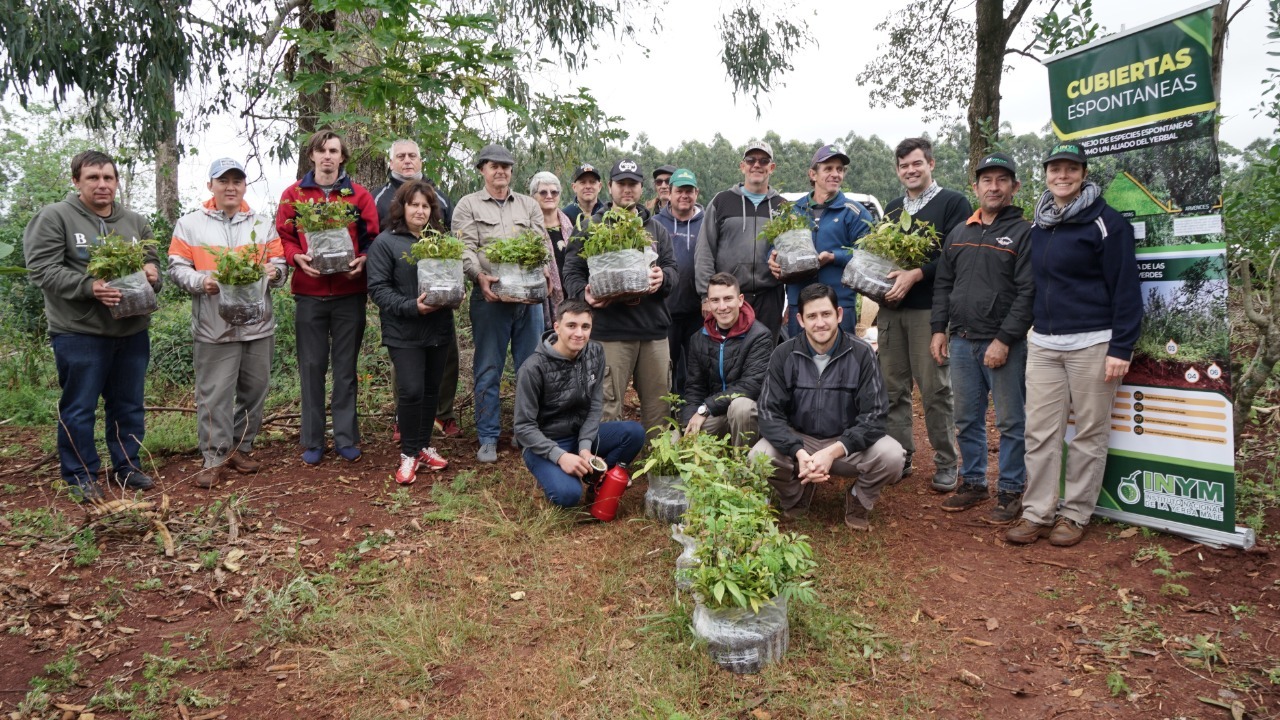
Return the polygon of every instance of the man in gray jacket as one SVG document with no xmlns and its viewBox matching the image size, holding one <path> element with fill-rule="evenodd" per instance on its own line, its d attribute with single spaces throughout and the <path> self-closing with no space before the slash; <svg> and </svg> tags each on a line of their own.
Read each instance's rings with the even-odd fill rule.
<svg viewBox="0 0 1280 720">
<path fill-rule="evenodd" d="M 64 200 L 42 208 L 25 229 L 23 239 L 24 255 L 31 283 L 41 289 L 62 394 L 59 402 L 58 447 L 61 474 L 74 501 L 100 500 L 105 496 L 97 480 L 101 464 L 93 434 L 99 397 L 105 404 L 106 440 L 112 466 L 110 480 L 126 489 L 146 490 L 154 484 L 142 470 L 139 454 L 145 435 L 143 392 L 149 357 L 149 315 L 113 319 L 109 309 L 122 301 L 121 291 L 88 274 L 89 250 L 113 233 L 129 241 L 146 245 L 145 276 L 157 292 L 161 284 L 152 229 L 146 219 L 114 202 L 120 180 L 114 159 L 99 151 L 85 151 L 72 158 L 71 171 L 75 189 Z"/>
</svg>

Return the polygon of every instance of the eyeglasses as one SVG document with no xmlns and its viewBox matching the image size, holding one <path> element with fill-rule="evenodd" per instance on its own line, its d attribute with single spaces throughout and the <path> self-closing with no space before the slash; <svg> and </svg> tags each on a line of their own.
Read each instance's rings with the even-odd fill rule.
<svg viewBox="0 0 1280 720">
<path fill-rule="evenodd" d="M 751 166 L 768 166 L 772 161 L 768 156 L 749 156 L 743 158 L 743 162 Z"/>
<path fill-rule="evenodd" d="M 670 179 L 666 177 L 662 178 L 658 178 L 654 180 L 655 186 L 670 186 Z"/>
<path fill-rule="evenodd" d="M 561 191 L 556 189 L 543 189 L 536 192 L 538 196 L 553 198 L 558 197 L 561 193 Z"/>
</svg>

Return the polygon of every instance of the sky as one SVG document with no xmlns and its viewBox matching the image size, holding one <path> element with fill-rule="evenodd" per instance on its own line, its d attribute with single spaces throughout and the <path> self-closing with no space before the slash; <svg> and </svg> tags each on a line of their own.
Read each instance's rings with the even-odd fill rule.
<svg viewBox="0 0 1280 720">
<path fill-rule="evenodd" d="M 710 141 L 717 132 L 739 145 L 772 129 L 785 139 L 828 140 L 854 132 L 865 137 L 876 135 L 891 145 L 905 137 L 937 132 L 940 123 L 925 123 L 919 109 L 873 108 L 855 78 L 877 54 L 886 37 L 874 27 L 904 1 L 834 3 L 800 0 L 798 4 L 816 41 L 793 59 L 794 70 L 781 77 L 781 85 L 763 99 L 759 119 L 748 98 L 735 99 L 718 54 L 720 43 L 716 26 L 723 3 L 704 0 L 668 2 L 660 35 L 640 38 L 648 51 L 638 45 L 603 49 L 596 60 L 574 77 L 558 72 L 545 81 L 551 90 L 568 93 L 583 85 L 591 90 L 606 114 L 625 117 L 620 125 L 633 138 L 643 131 L 654 146 L 667 150 L 686 140 Z M 1266 55 L 1266 0 L 1253 0 L 1230 26 L 1223 71 L 1221 138 L 1238 147 L 1272 133 L 1274 127 L 1266 117 L 1253 117 L 1267 69 L 1278 61 Z M 1011 124 L 1014 133 L 1039 132 L 1049 120 L 1047 72 L 1042 64 L 1014 55 L 1002 82 L 1002 120 Z M 180 174 L 184 202 L 204 199 L 207 163 L 224 154 L 247 156 L 247 147 L 225 128 L 195 140 L 201 154 L 184 162 Z M 1109 33 L 1135 27 L 1200 4 L 1192 0 L 1164 3 L 1101 1 L 1094 4 L 1094 19 Z M 249 188 L 249 202 L 257 208 L 274 204 L 285 187 L 293 181 L 292 167 L 275 167 Z M 1015 34 L 1025 44 L 1029 35 Z"/>
</svg>

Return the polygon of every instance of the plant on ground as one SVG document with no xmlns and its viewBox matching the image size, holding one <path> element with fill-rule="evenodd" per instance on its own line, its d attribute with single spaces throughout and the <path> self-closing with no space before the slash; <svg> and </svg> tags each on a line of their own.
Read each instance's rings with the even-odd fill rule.
<svg viewBox="0 0 1280 720">
<path fill-rule="evenodd" d="M 1209 635 L 1197 634 L 1193 640 L 1182 637 L 1178 638 L 1179 642 L 1188 645 L 1190 649 L 1179 651 L 1179 654 L 1196 662 L 1210 672 L 1214 671 L 1214 666 L 1226 663 L 1222 651 L 1222 645 Z"/>
<path fill-rule="evenodd" d="M 136 243 L 126 240 L 113 230 L 105 236 L 101 237 L 98 244 L 90 246 L 88 263 L 86 273 L 92 277 L 106 281 L 115 280 L 143 270 L 146 260 L 146 244 L 140 242 Z"/>
<path fill-rule="evenodd" d="M 1170 553 L 1163 547 L 1152 544 L 1139 549 L 1134 557 L 1136 563 L 1148 559 L 1154 559 L 1160 566 L 1152 570 L 1153 574 L 1165 580 L 1160 589 L 1161 595 L 1185 597 L 1189 595 L 1189 590 L 1186 586 L 1173 581 L 1183 579 L 1192 575 L 1189 571 L 1174 571 L 1173 559 Z"/>
<path fill-rule="evenodd" d="M 201 568 L 210 571 L 216 569 L 220 556 L 219 550 L 212 550 L 211 551 L 203 552 L 199 554 Z"/>
<path fill-rule="evenodd" d="M 216 282 L 229 286 L 246 286 L 257 282 L 265 276 L 266 272 L 264 267 L 266 247 L 253 244 L 234 249 L 222 249 L 216 252 L 216 268 L 213 275 Z"/>
<path fill-rule="evenodd" d="M 17 509 L 4 514 L 3 518 L 10 528 L 6 534 L 24 541 L 24 548 L 30 548 L 40 541 L 61 537 L 71 528 L 66 518 L 60 511 L 42 507 Z"/>
<path fill-rule="evenodd" d="M 931 224 L 915 220 L 904 211 L 898 221 L 886 220 L 873 226 L 870 232 L 858 240 L 856 244 L 857 248 L 892 261 L 903 269 L 917 269 L 926 262 L 930 252 L 939 242 L 938 234 Z"/>
<path fill-rule="evenodd" d="M 258 624 L 261 634 L 269 640 L 285 640 L 297 637 L 307 618 L 322 607 L 323 599 L 317 584 L 305 575 L 300 575 L 278 590 L 256 586 L 245 596 L 244 607 L 262 614 Z"/>
<path fill-rule="evenodd" d="M 72 563 L 77 567 L 83 567 L 93 564 L 98 558 L 101 552 L 96 541 L 96 536 L 93 528 L 86 528 L 72 536 L 72 543 L 77 550 Z"/>
<path fill-rule="evenodd" d="M 614 207 L 604 213 L 600 222 L 591 223 L 585 233 L 581 254 L 584 258 L 597 256 L 605 253 L 626 250 L 643 250 L 652 246 L 652 240 L 644 229 L 644 221 L 637 212 L 618 207 Z"/>
<path fill-rule="evenodd" d="M 139 710 L 134 691 L 118 687 L 113 680 L 108 679 L 86 704 L 87 710 L 98 709 L 110 712 L 131 712 Z"/>
<path fill-rule="evenodd" d="M 398 514 L 415 503 L 415 499 L 411 492 L 406 488 L 402 487 L 391 493 L 388 497 L 388 503 L 386 509 L 388 513 L 393 515 Z"/>
<path fill-rule="evenodd" d="M 797 211 L 793 202 L 782 202 L 776 214 L 763 226 L 758 238 L 773 244 L 779 236 L 786 232 L 794 230 L 803 230 L 807 231 L 811 229 L 811 219 L 805 214 Z"/>
<path fill-rule="evenodd" d="M 296 213 L 293 223 L 305 233 L 345 228 L 356 219 L 357 215 L 355 206 L 344 201 L 321 201 L 308 200 L 304 201 L 295 201 L 291 203 Z"/>
<path fill-rule="evenodd" d="M 1113 670 L 1107 675 L 1106 680 L 1108 689 L 1112 697 L 1127 696 L 1131 691 L 1130 687 L 1128 686 L 1123 674 L 1117 670 Z"/>
<path fill-rule="evenodd" d="M 162 580 L 158 577 L 151 577 L 133 584 L 136 591 L 155 591 L 161 589 L 164 585 Z"/>
<path fill-rule="evenodd" d="M 223 701 L 219 698 L 206 695 L 196 688 L 184 687 L 179 692 L 176 702 L 180 705 L 191 708 L 202 709 L 207 709 L 219 706 Z"/>
<path fill-rule="evenodd" d="M 68 648 L 60 658 L 44 666 L 45 676 L 32 678 L 31 683 L 33 689 L 51 693 L 63 692 L 75 686 L 80 681 L 80 664 L 76 657 L 78 653 L 78 647 L 73 646 Z"/>
<path fill-rule="evenodd" d="M 406 261 L 413 264 L 425 259 L 457 260 L 462 259 L 465 247 L 461 240 L 451 235 L 444 234 L 434 230 L 428 229 L 423 231 L 421 238 L 410 246 L 410 250 L 403 256 Z"/>
</svg>

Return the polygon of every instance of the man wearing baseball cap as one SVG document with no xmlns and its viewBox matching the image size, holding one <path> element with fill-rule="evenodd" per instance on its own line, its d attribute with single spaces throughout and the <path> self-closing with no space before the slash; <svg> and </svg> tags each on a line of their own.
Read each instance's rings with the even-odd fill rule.
<svg viewBox="0 0 1280 720">
<path fill-rule="evenodd" d="M 621 419 L 624 393 L 632 378 L 641 404 L 641 420 L 647 432 L 660 427 L 670 408 L 662 398 L 670 391 L 670 353 L 667 335 L 671 320 L 665 301 L 678 282 L 679 274 L 668 231 L 653 218 L 640 202 L 643 189 L 640 166 L 634 159 L 624 158 L 615 163 L 610 172 L 610 193 L 613 200 L 606 209 L 592 217 L 575 236 L 566 253 L 564 288 L 565 296 L 584 299 L 594 310 L 594 328 L 591 335 L 604 346 L 607 373 L 604 391 L 603 421 Z M 636 213 L 641 217 L 657 258 L 656 264 L 650 267 L 648 292 L 637 300 L 599 301 L 591 293 L 587 261 L 581 256 L 584 238 L 593 223 L 606 222 L 605 215 L 615 207 Z"/>
<path fill-rule="evenodd" d="M 668 338 L 672 361 L 672 393 L 683 395 L 686 378 L 686 352 L 691 336 L 698 332 L 703 325 L 702 302 L 694 284 L 694 253 L 704 217 L 703 208 L 697 202 L 699 194 L 696 177 L 692 171 L 683 169 L 672 169 L 670 202 L 656 214 L 656 219 L 670 234 L 675 258 L 679 271 L 679 281 L 666 301 L 671 320 Z"/>
<path fill-rule="evenodd" d="M 741 292 L 755 311 L 757 319 L 776 336 L 781 327 L 784 295 L 783 286 L 770 270 L 768 261 L 773 248 L 770 243 L 759 238 L 761 230 L 778 210 L 784 199 L 768 184 L 775 167 L 771 145 L 766 142 L 757 140 L 748 143 L 739 166 L 745 180 L 734 187 L 717 193 L 706 209 L 706 215 L 695 252 L 695 285 L 700 296 L 706 297 L 710 277 L 717 272 L 730 272 L 738 278 Z"/>
<path fill-rule="evenodd" d="M 1027 356 L 1026 336 L 1031 326 L 1034 285 L 1031 263 L 1030 223 L 1011 201 L 1020 187 L 1015 161 L 1005 153 L 995 152 L 985 155 L 975 168 L 974 191 L 980 206 L 967 221 L 948 233 L 936 270 L 931 321 L 931 353 L 938 364 L 950 361 L 958 444 L 961 456 L 960 487 L 940 505 L 944 511 L 959 512 L 979 505 L 989 498 L 986 475 L 988 450 L 986 417 L 989 400 L 994 404 L 999 434 L 999 475 L 996 505 L 982 520 L 996 524 L 1007 524 L 1020 517 L 1026 480 L 1024 429 L 1025 379 Z"/>
<path fill-rule="evenodd" d="M 593 165 L 585 163 L 576 168 L 572 176 L 571 187 L 574 193 L 574 200 L 564 207 L 563 210 L 574 228 L 578 229 L 584 220 L 588 220 L 597 213 L 602 212 L 606 206 L 598 199 L 602 185 L 602 177 Z"/>
<path fill-rule="evenodd" d="M 514 159 L 507 149 L 492 143 L 481 150 L 473 163 L 484 179 L 484 187 L 461 198 L 453 212 L 452 232 L 464 243 L 464 273 L 475 284 L 469 304 L 474 346 L 474 406 L 479 447 L 476 460 L 486 463 L 497 462 L 497 447 L 501 426 L 500 386 L 509 346 L 517 370 L 537 348 L 543 329 L 542 305 L 501 301 L 490 287 L 498 278 L 492 274 L 488 259 L 483 254 L 484 247 L 495 240 L 514 237 L 529 229 L 546 235 L 541 208 L 534 198 L 511 191 Z M 548 239 L 548 254 L 554 254 Z"/>
<path fill-rule="evenodd" d="M 647 206 L 653 214 L 657 214 L 670 203 L 672 191 L 671 177 L 677 168 L 668 164 L 657 167 L 652 174 L 656 196 Z"/>
<path fill-rule="evenodd" d="M 273 315 L 269 289 L 282 287 L 288 275 L 283 248 L 271 220 L 253 211 L 244 201 L 246 176 L 243 166 L 231 157 L 213 161 L 207 185 L 213 196 L 200 208 L 181 217 L 175 224 L 169 250 L 169 277 L 193 298 L 191 318 L 199 445 L 204 468 L 193 476 L 195 486 L 208 489 L 222 481 L 226 468 L 241 473 L 256 473 L 262 464 L 248 456 L 261 425 L 263 407 L 268 393 L 275 340 L 276 321 Z M 220 286 L 213 276 L 219 255 L 224 252 L 250 253 L 265 268 L 268 284 L 263 298 L 264 312 L 260 320 L 246 325 L 231 325 L 218 312 Z"/>
</svg>

